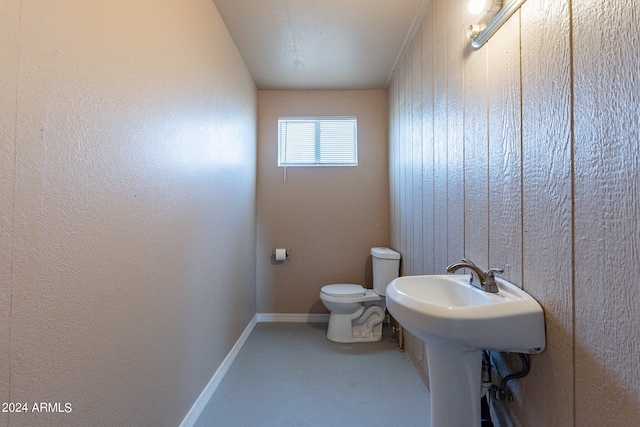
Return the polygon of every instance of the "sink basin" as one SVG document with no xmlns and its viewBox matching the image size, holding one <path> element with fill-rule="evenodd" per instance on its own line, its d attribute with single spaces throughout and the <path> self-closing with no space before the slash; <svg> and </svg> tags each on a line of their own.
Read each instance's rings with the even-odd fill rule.
<svg viewBox="0 0 640 427">
<path fill-rule="evenodd" d="M 401 277 L 391 281 L 386 290 L 386 301 L 389 312 L 407 330 L 425 342 L 430 389 L 431 411 L 431 427 L 481 426 L 481 355 L 483 349 L 500 351 L 537 354 L 545 349 L 545 327 L 543 309 L 536 300 L 516 286 L 496 276 L 499 293 L 488 293 L 470 284 L 469 275 L 427 275 Z"/>
<path fill-rule="evenodd" d="M 387 287 L 386 296 L 389 311 L 399 323 L 413 334 L 425 341 L 437 341 L 447 340 L 475 349 L 488 349 L 506 352 L 529 353 L 539 353 L 545 349 L 545 334 L 543 310 L 537 301 L 518 287 L 500 278 L 496 278 L 499 293 L 488 293 L 470 284 L 468 275 L 429 275 L 427 276 L 407 276 L 396 279 Z"/>
</svg>

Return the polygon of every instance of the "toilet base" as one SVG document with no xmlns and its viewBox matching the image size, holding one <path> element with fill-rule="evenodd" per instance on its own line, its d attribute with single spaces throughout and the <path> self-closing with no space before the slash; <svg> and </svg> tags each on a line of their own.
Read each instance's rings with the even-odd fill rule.
<svg viewBox="0 0 640 427">
<path fill-rule="evenodd" d="M 353 318 L 353 314 L 342 314 L 332 313 L 330 316 L 327 333 L 327 338 L 332 341 L 340 343 L 367 342 L 376 342 L 382 340 L 382 326 L 385 316 L 385 310 L 380 306 L 371 306 L 366 309 L 362 315 L 355 319 Z"/>
</svg>

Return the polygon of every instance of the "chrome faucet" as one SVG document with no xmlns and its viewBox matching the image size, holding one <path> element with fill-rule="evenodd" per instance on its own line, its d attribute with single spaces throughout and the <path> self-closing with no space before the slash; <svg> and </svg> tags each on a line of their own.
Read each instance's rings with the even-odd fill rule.
<svg viewBox="0 0 640 427">
<path fill-rule="evenodd" d="M 447 268 L 447 272 L 453 272 L 461 268 L 467 268 L 471 270 L 470 284 L 473 285 L 474 273 L 477 275 L 479 282 L 479 288 L 487 292 L 493 293 L 497 293 L 498 289 L 494 274 L 497 273 L 503 273 L 504 269 L 495 268 L 491 268 L 486 271 L 484 271 L 471 261 L 463 258 L 461 262 L 451 264 Z"/>
</svg>

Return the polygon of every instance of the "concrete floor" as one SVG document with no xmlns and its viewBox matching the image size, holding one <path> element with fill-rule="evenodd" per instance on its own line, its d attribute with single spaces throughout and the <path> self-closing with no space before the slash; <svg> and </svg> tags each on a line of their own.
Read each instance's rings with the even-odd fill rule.
<svg viewBox="0 0 640 427">
<path fill-rule="evenodd" d="M 387 335 L 378 343 L 338 344 L 325 339 L 327 324 L 287 323 L 258 323 L 199 418 L 196 427 L 305 426 L 396 427 L 429 426 L 429 395 L 415 368 L 405 353 L 398 350 Z"/>
</svg>

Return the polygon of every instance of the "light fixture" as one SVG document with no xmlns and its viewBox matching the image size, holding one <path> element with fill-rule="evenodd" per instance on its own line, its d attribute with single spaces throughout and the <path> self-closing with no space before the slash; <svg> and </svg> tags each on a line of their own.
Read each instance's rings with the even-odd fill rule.
<svg viewBox="0 0 640 427">
<path fill-rule="evenodd" d="M 515 12 L 525 0 L 469 0 L 468 10 L 471 14 L 480 16 L 477 23 L 472 25 L 468 28 L 467 34 L 471 41 L 472 46 L 476 49 L 480 48 Z"/>
</svg>

